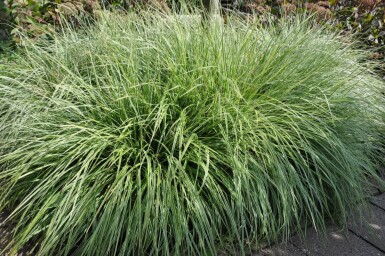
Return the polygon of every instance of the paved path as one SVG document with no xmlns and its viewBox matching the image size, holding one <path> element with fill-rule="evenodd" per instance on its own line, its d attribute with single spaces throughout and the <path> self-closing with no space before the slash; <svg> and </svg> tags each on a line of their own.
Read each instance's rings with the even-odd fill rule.
<svg viewBox="0 0 385 256">
<path fill-rule="evenodd" d="M 370 203 L 364 211 L 363 218 L 359 216 L 352 216 L 348 224 L 347 230 L 340 230 L 332 226 L 327 227 L 326 233 L 317 233 L 314 229 L 310 229 L 306 234 L 303 240 L 298 235 L 294 235 L 286 244 L 282 244 L 267 248 L 252 256 L 268 256 L 272 255 L 283 256 L 304 256 L 308 255 L 311 256 L 315 255 L 326 256 L 385 256 L 385 192 L 375 188 L 374 195 L 370 200 Z"/>
</svg>

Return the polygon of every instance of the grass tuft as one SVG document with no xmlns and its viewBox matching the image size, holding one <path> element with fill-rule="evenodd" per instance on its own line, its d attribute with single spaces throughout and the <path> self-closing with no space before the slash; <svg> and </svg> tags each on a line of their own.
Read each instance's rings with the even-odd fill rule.
<svg viewBox="0 0 385 256">
<path fill-rule="evenodd" d="M 9 221 L 18 221 L 10 249 L 15 252 L 28 242 L 37 242 L 36 255 L 134 255 L 214 255 L 221 249 L 243 253 L 264 244 L 284 238 L 307 223 L 322 229 L 327 218 L 343 224 L 351 210 L 366 199 L 369 177 L 376 177 L 376 167 L 382 163 L 385 101 L 381 91 L 385 84 L 371 73 L 369 64 L 362 64 L 365 53 L 355 50 L 337 35 L 333 35 L 300 18 L 284 22 L 278 27 L 246 23 L 230 16 L 225 24 L 203 26 L 198 18 L 182 16 L 154 14 L 119 16 L 106 14 L 95 26 L 76 33 L 70 30 L 61 35 L 53 35 L 53 40 L 28 46 L 10 63 L 0 65 L 0 210 L 13 209 Z"/>
</svg>

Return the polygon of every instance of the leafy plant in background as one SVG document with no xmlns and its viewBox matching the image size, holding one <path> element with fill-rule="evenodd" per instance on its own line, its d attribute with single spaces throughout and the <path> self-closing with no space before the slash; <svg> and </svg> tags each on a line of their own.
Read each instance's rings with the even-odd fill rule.
<svg viewBox="0 0 385 256">
<path fill-rule="evenodd" d="M 370 57 L 374 59 L 379 59 L 381 64 L 378 68 L 380 73 L 385 80 L 385 2 L 381 0 L 337 0 L 333 0 L 331 1 L 336 21 L 337 27 L 346 31 L 350 31 L 356 35 L 356 37 L 374 49 L 374 53 Z"/>
<path fill-rule="evenodd" d="M 222 4 L 236 8 L 245 12 L 252 12 L 262 14 L 266 12 L 270 12 L 274 15 L 279 16 L 284 12 L 294 13 L 298 11 L 305 10 L 318 13 L 319 17 L 328 20 L 332 18 L 336 21 L 337 27 L 341 29 L 354 32 L 358 32 L 360 38 L 372 45 L 384 45 L 385 29 L 384 25 L 385 19 L 385 3 L 380 0 L 345 0 L 315 1 L 279 0 L 281 1 L 269 0 L 240 0 L 236 1 L 228 0 L 221 0 Z M 24 30 L 31 34 L 35 35 L 52 28 L 59 23 L 62 15 L 69 16 L 75 20 L 78 15 L 84 13 L 94 13 L 99 7 L 97 0 L 56 0 L 52 1 L 38 0 L 4 0 L 3 7 L 3 16 L 7 13 L 11 16 L 10 21 L 16 26 L 12 32 L 14 38 L 18 41 L 17 35 L 20 30 Z M 105 8 L 110 9 L 121 9 L 128 10 L 150 5 L 156 5 L 165 11 L 170 12 L 170 8 L 179 2 L 178 0 L 100 0 L 100 4 Z M 201 0 L 195 0 L 188 3 L 200 6 Z M 0 40 L 3 33 L 3 39 L 5 34 L 5 29 L 0 26 Z"/>
<path fill-rule="evenodd" d="M 100 9 L 98 1 L 92 0 L 56 0 L 52 1 L 38 0 L 5 0 L 3 8 L 8 17 L 10 24 L 7 26 L 12 28 L 10 32 L 11 36 L 16 43 L 21 43 L 20 35 L 26 36 L 33 38 L 44 36 L 54 31 L 56 27 L 61 25 L 61 19 L 64 18 L 76 25 L 78 18 L 85 14 L 89 14 L 94 15 L 97 10 Z"/>
<path fill-rule="evenodd" d="M 7 208 L 12 211 L 9 221 L 17 221 L 11 252 L 15 252 L 30 240 L 37 245 L 35 255 L 139 255 L 215 255 L 221 248 L 245 254 L 248 250 L 287 236 L 304 224 L 324 228 L 326 219 L 343 224 L 356 205 L 365 201 L 370 177 L 376 177 L 376 164 L 383 163 L 384 147 L 383 141 L 385 100 L 380 90 L 385 83 L 371 74 L 370 65 L 359 64 L 366 53 L 353 49 L 337 36 L 298 18 L 282 23 L 280 27 L 246 23 L 229 16 L 226 25 L 203 26 L 199 19 L 145 12 L 140 15 L 104 15 L 95 25 L 78 34 L 70 30 L 26 48 L 10 63 L 0 65 L 0 196 L 0 210 Z"/>
<path fill-rule="evenodd" d="M 374 44 L 385 44 L 385 29 L 384 25 L 385 21 L 385 2 L 381 0 L 334 0 L 324 1 L 312 0 L 308 1 L 286 0 L 277 1 L 271 0 L 243 0 L 241 7 L 246 11 L 252 11 L 261 13 L 266 11 L 271 12 L 276 15 L 281 15 L 283 11 L 290 12 L 294 12 L 298 10 L 307 10 L 318 13 L 322 17 L 327 20 L 334 18 L 338 23 L 338 27 L 342 29 L 357 32 L 364 38 Z"/>
<path fill-rule="evenodd" d="M 364 0 L 356 1 L 341 0 L 337 1 L 335 0 L 331 0 L 335 15 L 338 17 L 338 24 L 341 28 L 360 32 L 359 35 L 372 44 L 385 44 L 385 2 L 380 0 Z"/>
<path fill-rule="evenodd" d="M 5 4 L 1 1 L 0 2 L 0 51 L 8 45 L 9 31 L 9 22 L 10 22 L 9 18 Z"/>
<path fill-rule="evenodd" d="M 273 0 L 244 0 L 240 8 L 242 11 L 262 14 L 267 12 L 275 15 L 277 19 L 284 14 L 288 13 L 293 14 L 299 12 L 307 11 L 317 14 L 320 23 L 326 22 L 330 24 L 332 29 L 337 29 L 351 33 L 364 44 L 361 46 L 372 48 L 374 53 L 369 56 L 372 58 L 383 60 L 382 63 L 385 63 L 385 3 L 383 0 L 336 0 L 324 1 L 314 0 L 308 1 L 286 0 L 277 1 Z M 380 73 L 385 79 L 385 64 L 378 66 Z"/>
<path fill-rule="evenodd" d="M 95 17 L 101 6 L 106 9 L 115 9 L 132 10 L 149 6 L 156 7 L 170 13 L 169 5 L 171 6 L 179 1 L 153 0 L 64 0 L 1 0 L 0 5 L 0 43 L 9 45 L 5 40 L 11 38 L 14 42 L 18 44 L 22 42 L 20 35 L 26 36 L 32 38 L 45 37 L 62 25 L 63 19 L 76 26 L 81 18 L 88 15 Z M 195 1 L 200 3 L 200 0 Z"/>
</svg>

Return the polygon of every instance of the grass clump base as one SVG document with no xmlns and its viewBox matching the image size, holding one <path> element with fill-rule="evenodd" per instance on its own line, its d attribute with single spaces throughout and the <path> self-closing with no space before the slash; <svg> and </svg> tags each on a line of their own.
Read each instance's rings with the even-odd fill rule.
<svg viewBox="0 0 385 256">
<path fill-rule="evenodd" d="M 93 28 L 77 33 L 69 31 L 63 35 L 56 35 L 52 41 L 29 46 L 12 62 L 0 67 L 0 155 L 1 209 L 14 209 L 10 219 L 18 220 L 11 249 L 15 252 L 29 241 L 38 241 L 37 255 L 139 255 L 215 255 L 219 249 L 238 250 L 241 254 L 256 246 L 287 236 L 304 222 L 322 228 L 326 218 L 344 223 L 350 210 L 365 199 L 368 176 L 376 176 L 375 168 L 383 149 L 381 134 L 384 130 L 384 99 L 379 90 L 385 85 L 359 63 L 363 55 L 308 21 L 294 20 L 283 23 L 281 27 L 252 25 L 230 17 L 225 24 L 203 26 L 199 20 L 152 14 L 141 16 L 115 17 L 107 15 Z"/>
</svg>

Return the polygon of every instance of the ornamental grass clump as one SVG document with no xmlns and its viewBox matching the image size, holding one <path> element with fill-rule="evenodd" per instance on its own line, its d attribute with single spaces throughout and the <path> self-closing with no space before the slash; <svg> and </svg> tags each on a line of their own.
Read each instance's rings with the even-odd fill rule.
<svg viewBox="0 0 385 256">
<path fill-rule="evenodd" d="M 35 255 L 214 255 L 220 250 L 236 251 L 242 254 L 267 243 L 286 238 L 289 234 L 309 225 L 322 229 L 327 219 L 343 224 L 351 210 L 366 199 L 369 178 L 375 177 L 383 153 L 384 111 L 383 82 L 370 73 L 370 64 L 360 64 L 365 54 L 355 50 L 336 35 L 331 34 L 303 19 L 285 21 L 278 27 L 247 23 L 231 16 L 225 24 L 202 25 L 198 17 L 154 14 L 116 16 L 105 14 L 94 27 L 75 32 L 69 30 L 64 33 L 53 35 L 51 40 L 28 46 L 10 62 L 0 66 L 0 209 L 13 211 L 7 221 L 16 223 L 13 238 L 9 246 L 12 254 L 28 243 L 36 245 Z"/>
</svg>

